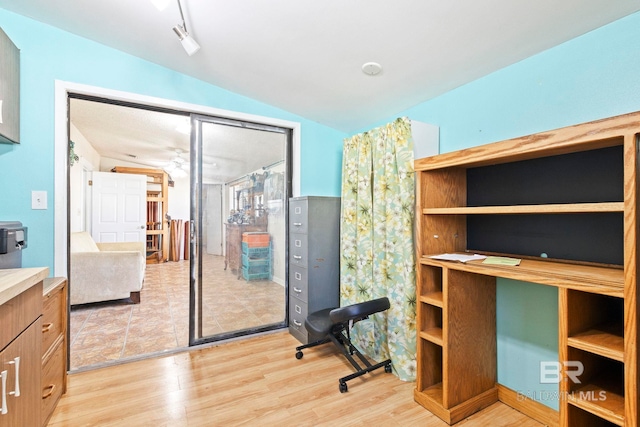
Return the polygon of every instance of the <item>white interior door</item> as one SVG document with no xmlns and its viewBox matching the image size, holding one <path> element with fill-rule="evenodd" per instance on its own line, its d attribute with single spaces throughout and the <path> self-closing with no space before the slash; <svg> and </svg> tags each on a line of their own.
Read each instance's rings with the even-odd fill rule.
<svg viewBox="0 0 640 427">
<path fill-rule="evenodd" d="M 92 222 L 91 227 L 93 239 L 97 242 L 107 242 L 146 241 L 146 195 L 147 179 L 146 175 L 103 172 L 92 172 Z"/>
</svg>

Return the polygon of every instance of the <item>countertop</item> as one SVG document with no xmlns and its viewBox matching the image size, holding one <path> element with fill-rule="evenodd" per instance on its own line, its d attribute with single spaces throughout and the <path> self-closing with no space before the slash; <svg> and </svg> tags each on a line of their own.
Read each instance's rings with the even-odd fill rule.
<svg viewBox="0 0 640 427">
<path fill-rule="evenodd" d="M 34 268 L 0 269 L 0 306 L 13 298 L 46 278 L 49 273 L 49 267 L 36 267 Z"/>
</svg>

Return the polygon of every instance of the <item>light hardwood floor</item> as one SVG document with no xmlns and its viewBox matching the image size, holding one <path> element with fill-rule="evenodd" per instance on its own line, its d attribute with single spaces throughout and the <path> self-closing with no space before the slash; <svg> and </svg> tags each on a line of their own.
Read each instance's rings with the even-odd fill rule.
<svg viewBox="0 0 640 427">
<path fill-rule="evenodd" d="M 249 426 L 408 426 L 443 427 L 447 425 L 413 401 L 414 383 L 403 382 L 381 370 L 349 382 L 349 392 L 341 394 L 338 389 L 338 378 L 350 373 L 353 369 L 331 344 L 306 350 L 302 360 L 295 359 L 295 348 L 299 343 L 284 330 L 274 333 L 196 350 L 73 374 L 69 376 L 68 387 L 49 423 L 49 427 L 78 426 Z M 510 426 L 537 427 L 541 425 L 500 402 L 460 422 L 457 426 Z"/>
</svg>

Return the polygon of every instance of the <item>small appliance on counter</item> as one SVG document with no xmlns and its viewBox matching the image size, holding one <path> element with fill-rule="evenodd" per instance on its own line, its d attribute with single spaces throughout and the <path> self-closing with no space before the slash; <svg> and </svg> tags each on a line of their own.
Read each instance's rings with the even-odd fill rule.
<svg viewBox="0 0 640 427">
<path fill-rule="evenodd" d="M 22 268 L 22 250 L 27 247 L 27 227 L 24 227 L 21 222 L 15 221 L 0 221 L 0 269 L 18 268 Z"/>
</svg>

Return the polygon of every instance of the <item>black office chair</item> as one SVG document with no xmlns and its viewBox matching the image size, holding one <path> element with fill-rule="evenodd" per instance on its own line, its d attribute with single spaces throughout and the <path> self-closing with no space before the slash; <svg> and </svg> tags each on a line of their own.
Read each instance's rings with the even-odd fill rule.
<svg viewBox="0 0 640 427">
<path fill-rule="evenodd" d="M 350 330 L 352 325 L 361 320 L 366 319 L 369 315 L 387 310 L 390 306 L 388 298 L 385 297 L 337 308 L 328 308 L 309 314 L 305 321 L 305 327 L 311 336 L 321 336 L 319 340 L 296 347 L 296 358 L 300 360 L 303 356 L 302 350 L 329 342 L 333 342 L 342 352 L 357 372 L 339 379 L 339 389 L 341 393 L 347 392 L 348 388 L 346 382 L 382 367 L 389 374 L 392 370 L 391 359 L 373 365 L 366 359 L 350 341 Z M 354 357 L 354 354 L 365 366 L 360 366 Z"/>
</svg>

